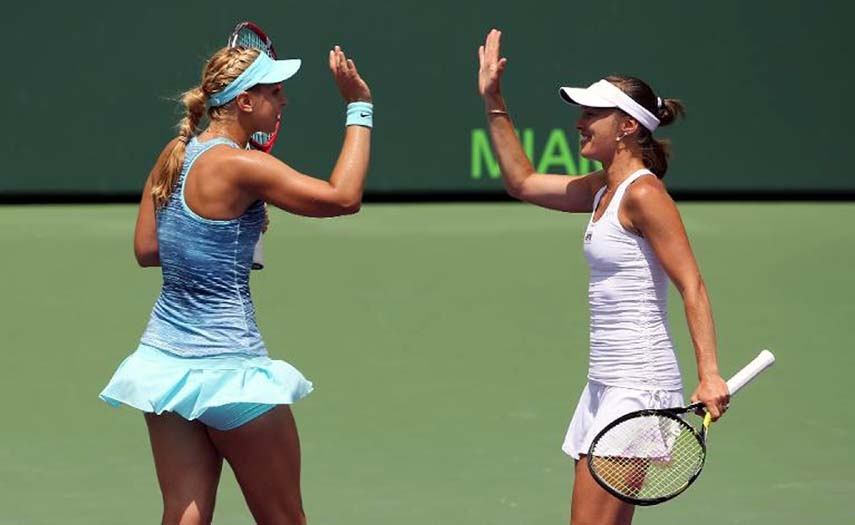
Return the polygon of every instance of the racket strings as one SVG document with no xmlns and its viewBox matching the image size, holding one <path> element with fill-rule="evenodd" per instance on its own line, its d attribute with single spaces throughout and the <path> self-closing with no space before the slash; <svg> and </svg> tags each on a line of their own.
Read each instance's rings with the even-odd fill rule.
<svg viewBox="0 0 855 525">
<path fill-rule="evenodd" d="M 245 29 L 239 32 L 237 37 L 235 40 L 235 45 L 238 46 L 251 48 L 255 48 L 267 51 L 267 43 L 263 40 L 253 31 Z"/>
<path fill-rule="evenodd" d="M 640 500 L 650 500 L 669 496 L 680 492 L 694 479 L 703 464 L 705 451 L 693 430 L 681 421 L 658 415 L 646 415 L 621 422 L 602 435 L 591 451 L 589 459 L 594 473 L 611 488 L 627 497 Z"/>
</svg>

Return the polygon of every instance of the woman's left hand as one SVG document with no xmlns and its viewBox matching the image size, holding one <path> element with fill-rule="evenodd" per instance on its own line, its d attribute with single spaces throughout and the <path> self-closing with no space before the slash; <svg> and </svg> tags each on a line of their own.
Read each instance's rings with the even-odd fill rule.
<svg viewBox="0 0 855 525">
<path fill-rule="evenodd" d="M 367 84 L 360 75 L 353 60 L 348 58 L 343 51 L 340 46 L 336 45 L 329 53 L 329 67 L 342 96 L 346 102 L 372 102 L 372 97 L 370 89 Z"/>
<path fill-rule="evenodd" d="M 702 379 L 699 385 L 691 397 L 691 403 L 702 402 L 710 414 L 712 421 L 718 420 L 724 413 L 728 409 L 730 400 L 730 392 L 724 379 L 719 375 L 712 375 Z"/>
</svg>

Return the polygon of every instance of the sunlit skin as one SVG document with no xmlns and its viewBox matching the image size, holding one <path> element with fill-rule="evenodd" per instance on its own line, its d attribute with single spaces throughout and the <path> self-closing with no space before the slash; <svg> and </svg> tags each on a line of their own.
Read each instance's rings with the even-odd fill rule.
<svg viewBox="0 0 855 525">
<path fill-rule="evenodd" d="M 203 218 L 214 220 L 227 220 L 239 217 L 255 202 L 262 201 L 294 214 L 316 217 L 329 217 L 356 213 L 360 209 L 370 156 L 371 128 L 363 126 L 346 126 L 341 148 L 331 173 L 316 177 L 299 172 L 276 157 L 260 151 L 245 149 L 249 136 L 258 131 L 273 132 L 288 100 L 281 83 L 256 86 L 241 93 L 221 109 L 197 139 L 202 143 L 218 137 L 229 138 L 240 147 L 217 144 L 196 159 L 185 179 L 183 197 L 188 207 Z M 220 431 L 170 413 L 145 415 L 164 505 L 162 524 L 197 525 L 211 523 L 223 460 L 229 462 L 256 523 L 305 523 L 300 490 L 300 449 L 297 429 L 289 405 L 281 405 L 233 430 Z M 134 255 L 141 266 L 160 266 L 155 202 L 152 194 L 153 182 L 172 152 L 191 137 L 176 137 L 164 148 L 149 175 L 140 201 L 134 239 Z M 371 91 L 359 74 L 355 64 L 338 45 L 329 51 L 329 68 L 344 102 L 372 102 Z"/>
<path fill-rule="evenodd" d="M 605 164 L 611 164 L 617 145 L 615 138 L 620 134 L 620 111 L 613 108 L 596 108 L 583 106 L 575 126 L 580 135 L 580 155 L 590 159 L 599 161 Z"/>
<path fill-rule="evenodd" d="M 580 176 L 537 173 L 527 156 L 517 135 L 501 90 L 501 78 L 508 65 L 508 59 L 500 55 L 501 31 L 492 29 L 479 49 L 478 89 L 484 103 L 493 150 L 500 167 L 505 188 L 512 197 L 546 208 L 567 212 L 593 213 L 597 220 L 608 205 L 616 188 L 633 173 L 645 167 L 637 136 L 641 129 L 638 121 L 618 109 L 582 107 L 575 125 L 580 134 L 580 155 L 603 163 L 603 170 Z M 692 402 L 701 401 L 715 421 L 723 414 L 729 401 L 728 389 L 718 370 L 716 337 L 709 298 L 677 208 L 660 179 L 653 176 L 643 176 L 629 186 L 618 210 L 618 220 L 628 230 L 645 239 L 681 296 L 695 354 L 699 383 L 691 397 Z M 572 525 L 630 525 L 635 507 L 615 498 L 594 481 L 584 460 L 576 462 L 570 518 Z M 604 192 L 597 210 L 593 210 L 594 196 L 605 186 Z"/>
<path fill-rule="evenodd" d="M 228 113 L 220 120 L 211 123 L 206 131 L 199 135 L 205 140 L 209 136 L 229 136 L 234 120 L 241 118 L 246 122 L 246 127 L 257 132 L 272 133 L 276 128 L 276 124 L 281 118 L 282 113 L 288 102 L 282 83 L 264 84 L 257 85 L 238 95 L 233 104 L 242 110 L 240 113 Z"/>
<path fill-rule="evenodd" d="M 253 102 L 258 114 L 256 124 L 260 132 L 271 133 L 275 130 L 277 121 L 281 119 L 282 112 L 287 105 L 288 101 L 282 83 L 272 84 L 257 85 L 247 92 L 253 97 Z"/>
</svg>

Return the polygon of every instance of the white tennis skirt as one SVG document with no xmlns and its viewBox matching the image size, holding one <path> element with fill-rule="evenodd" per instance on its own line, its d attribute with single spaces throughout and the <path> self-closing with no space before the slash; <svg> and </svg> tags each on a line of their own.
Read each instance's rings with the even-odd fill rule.
<svg viewBox="0 0 855 525">
<path fill-rule="evenodd" d="M 589 381 L 585 386 L 566 434 L 562 448 L 566 454 L 578 460 L 582 455 L 586 455 L 594 438 L 606 426 L 615 419 L 632 411 L 654 408 L 667 408 L 684 406 L 683 390 L 645 390 L 611 386 Z"/>
</svg>

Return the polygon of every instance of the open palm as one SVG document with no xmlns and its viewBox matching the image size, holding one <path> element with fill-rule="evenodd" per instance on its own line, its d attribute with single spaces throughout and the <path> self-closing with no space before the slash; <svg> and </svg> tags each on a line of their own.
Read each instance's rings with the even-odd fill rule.
<svg viewBox="0 0 855 525">
<path fill-rule="evenodd" d="M 340 46 L 336 45 L 329 53 L 329 67 L 342 96 L 346 102 L 353 102 L 358 101 L 371 102 L 372 100 L 370 89 L 365 81 L 361 78 L 353 60 L 348 58 L 343 51 Z"/>
<path fill-rule="evenodd" d="M 478 51 L 479 57 L 479 92 L 482 97 L 487 97 L 500 94 L 500 80 L 506 65 L 508 59 L 500 57 L 500 47 L 501 31 L 492 29 L 488 34 L 484 45 L 480 46 Z"/>
</svg>

